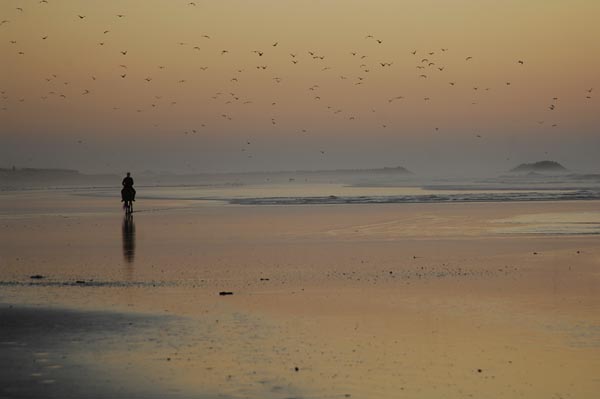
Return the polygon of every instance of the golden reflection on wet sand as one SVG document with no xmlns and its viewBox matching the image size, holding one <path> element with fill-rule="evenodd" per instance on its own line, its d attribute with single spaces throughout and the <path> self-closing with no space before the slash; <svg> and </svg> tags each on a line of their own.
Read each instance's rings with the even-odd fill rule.
<svg viewBox="0 0 600 399">
<path fill-rule="evenodd" d="M 2 287 L 3 302 L 108 310 L 176 316 L 168 325 L 150 324 L 144 334 L 129 336 L 126 346 L 118 346 L 118 336 L 105 332 L 100 342 L 117 341 L 101 358 L 92 350 L 69 354 L 69 360 L 114 371 L 109 384 L 123 383 L 118 376 L 160 387 L 167 397 L 175 392 L 217 393 L 232 397 L 291 397 L 463 398 L 467 397 L 592 398 L 600 392 L 600 252 L 597 235 L 516 234 L 496 231 L 500 220 L 535 221 L 533 215 L 560 215 L 561 224 L 572 213 L 575 222 L 598 209 L 598 202 L 481 204 L 435 204 L 269 207 L 206 205 L 195 207 L 188 202 L 145 201 L 136 210 L 137 225 L 116 213 L 13 218 L 4 220 L 0 233 L 4 266 L 0 272 Z M 32 287 L 29 276 L 37 273 L 46 276 Z M 122 222 L 121 240 L 113 229 Z M 218 296 L 219 291 L 232 291 L 233 296 Z M 123 263 L 131 267 L 123 278 Z M 61 285 L 80 280 L 87 284 Z"/>
</svg>

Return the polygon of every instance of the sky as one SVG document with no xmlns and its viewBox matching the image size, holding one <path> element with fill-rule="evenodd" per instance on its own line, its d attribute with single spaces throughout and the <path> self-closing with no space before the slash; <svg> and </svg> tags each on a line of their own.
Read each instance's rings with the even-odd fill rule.
<svg viewBox="0 0 600 399">
<path fill-rule="evenodd" d="M 405 166 L 416 174 L 441 175 L 500 173 L 522 162 L 552 159 L 577 172 L 600 172 L 600 1 L 590 0 L 505 0 L 324 1 L 268 0 L 249 1 L 121 0 L 86 1 L 64 0 L 1 0 L 0 9 L 0 166 L 73 168 L 90 173 L 154 170 L 186 173 Z"/>
</svg>

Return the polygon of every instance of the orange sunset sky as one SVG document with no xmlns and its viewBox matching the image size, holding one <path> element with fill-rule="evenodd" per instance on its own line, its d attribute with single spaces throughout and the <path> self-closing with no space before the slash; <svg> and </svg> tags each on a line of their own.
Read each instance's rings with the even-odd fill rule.
<svg viewBox="0 0 600 399">
<path fill-rule="evenodd" d="M 148 0 L 143 1 L 3 0 L 0 4 L 0 141 L 0 167 L 67 167 L 89 172 L 159 170 L 193 173 L 197 172 L 375 167 L 402 165 L 417 173 L 466 173 L 475 169 L 498 173 L 519 163 L 551 158 L 579 171 L 600 170 L 600 2 L 591 0 L 467 1 L 336 1 L 208 1 Z"/>
</svg>

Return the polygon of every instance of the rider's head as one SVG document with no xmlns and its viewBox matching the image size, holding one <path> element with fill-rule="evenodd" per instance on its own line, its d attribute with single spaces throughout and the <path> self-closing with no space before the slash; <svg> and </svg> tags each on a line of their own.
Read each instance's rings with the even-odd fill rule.
<svg viewBox="0 0 600 399">
<path fill-rule="evenodd" d="M 130 175 L 130 172 L 127 172 L 127 177 L 131 176 Z"/>
</svg>

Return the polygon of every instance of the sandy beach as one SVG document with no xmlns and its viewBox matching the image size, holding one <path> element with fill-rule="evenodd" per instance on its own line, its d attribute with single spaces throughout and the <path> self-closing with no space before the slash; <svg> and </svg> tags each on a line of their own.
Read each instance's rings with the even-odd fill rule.
<svg viewBox="0 0 600 399">
<path fill-rule="evenodd" d="M 589 232 L 598 226 L 599 201 L 545 202 L 277 206 L 231 205 L 206 201 L 148 199 L 140 201 L 131 220 L 123 219 L 114 198 L 86 197 L 60 190 L 5 192 L 0 196 L 1 221 L 0 234 L 0 353 L 2 376 L 0 397 L 92 397 L 361 398 L 595 398 L 600 392 L 600 285 L 598 236 Z"/>
</svg>

